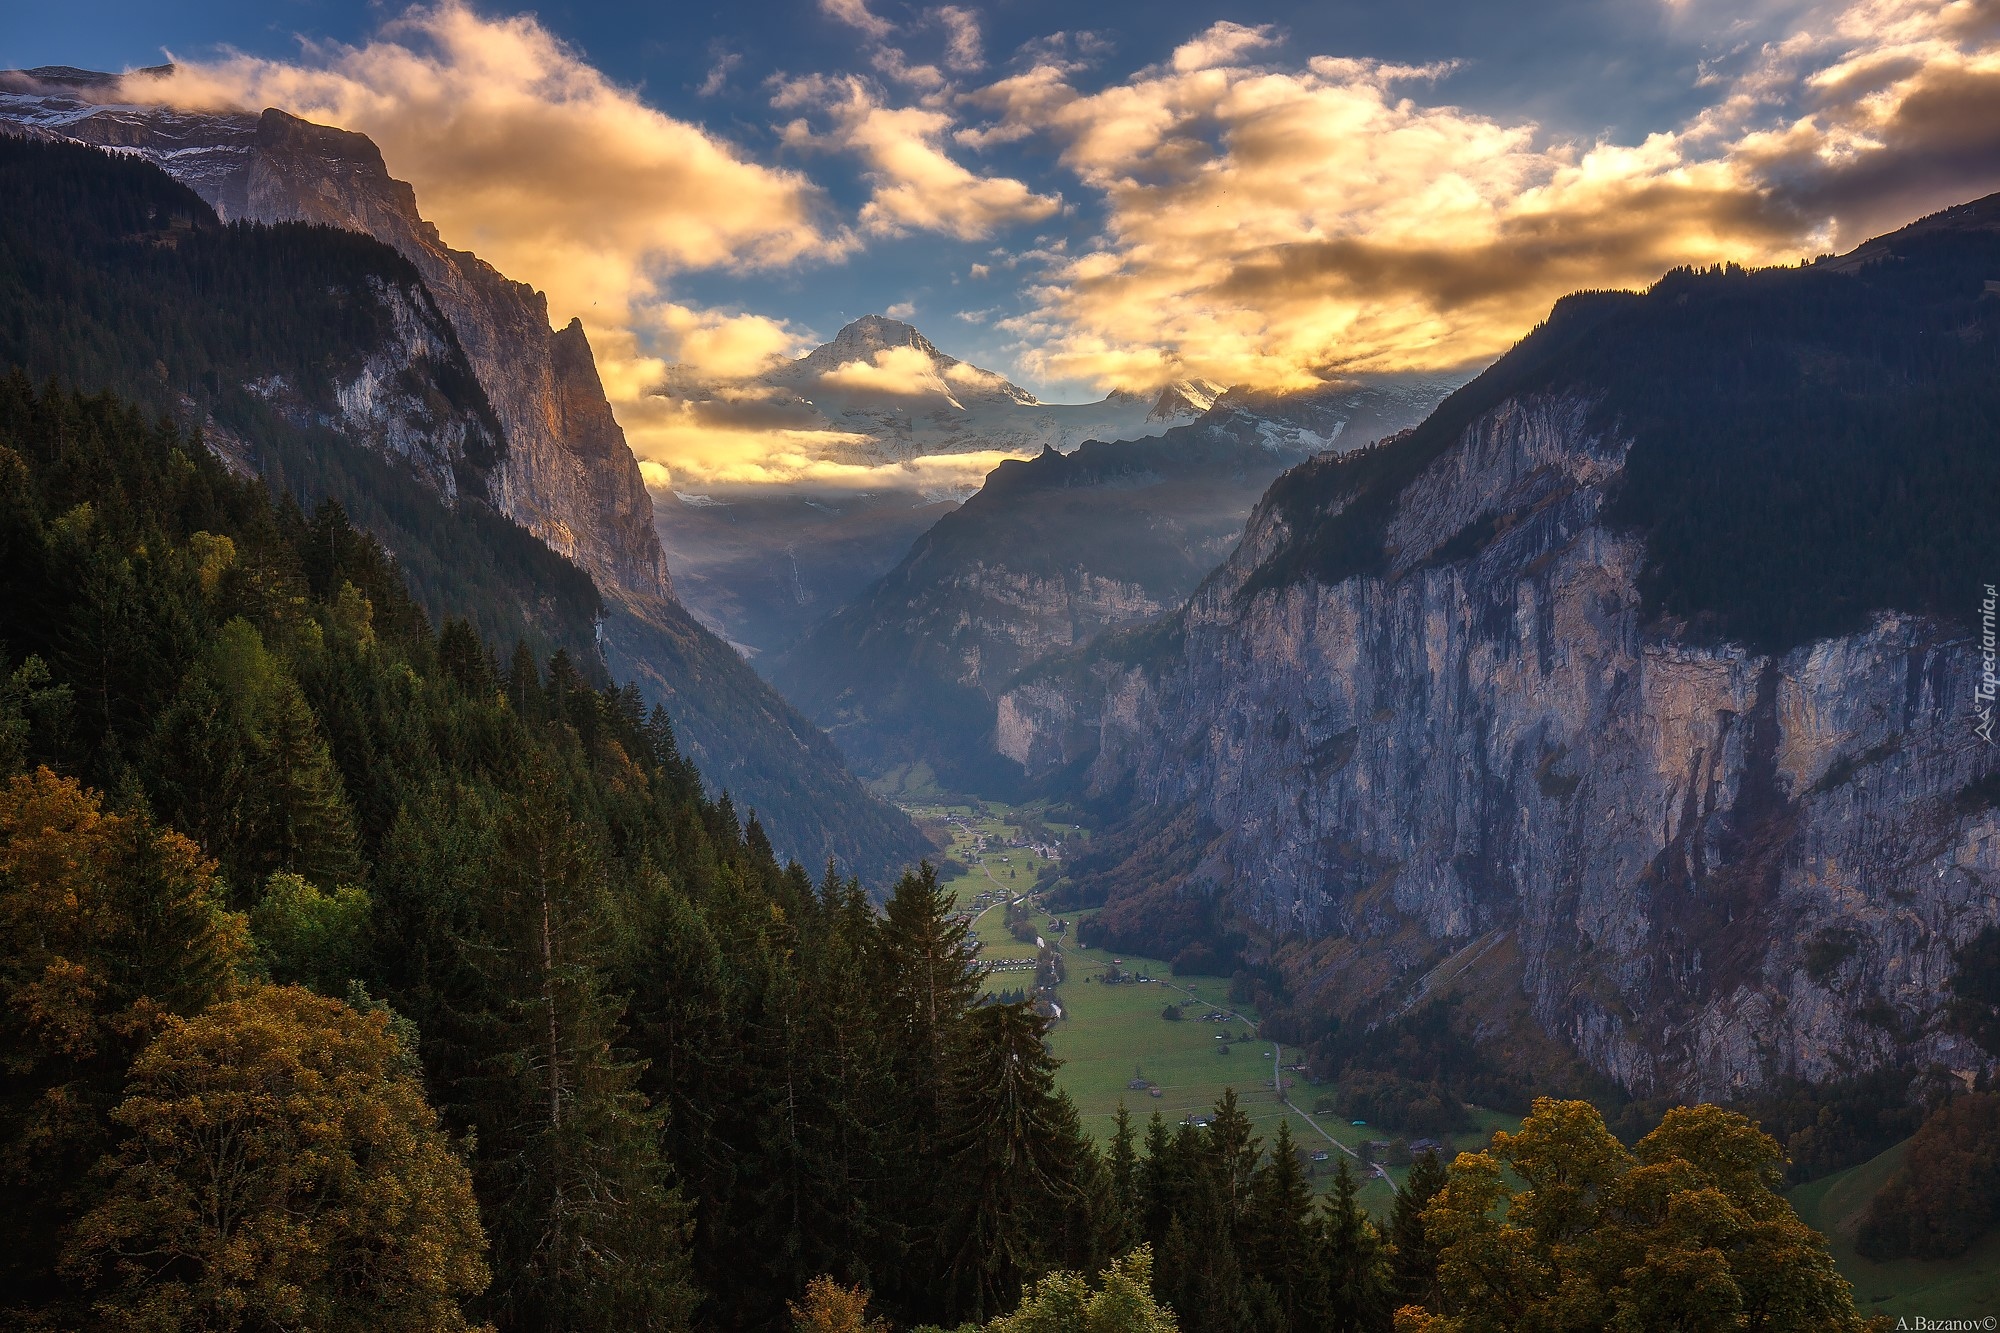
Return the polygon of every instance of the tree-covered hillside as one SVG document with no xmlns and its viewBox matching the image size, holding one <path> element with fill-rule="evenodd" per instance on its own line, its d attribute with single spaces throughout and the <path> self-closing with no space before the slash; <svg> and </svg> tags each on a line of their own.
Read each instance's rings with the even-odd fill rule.
<svg viewBox="0 0 2000 1333">
<path fill-rule="evenodd" d="M 487 501 L 488 478 L 505 441 L 484 393 L 414 267 L 392 249 L 359 233 L 299 224 L 222 226 L 204 201 L 148 163 L 81 146 L 0 136 L 0 364 L 91 391 L 107 389 L 208 432 L 208 442 L 309 508 L 334 499 L 355 526 L 384 542 L 432 622 L 457 616 L 504 650 L 523 644 L 541 662 L 559 648 L 586 681 L 633 680 L 683 722 L 685 747 L 710 782 L 755 801 L 789 850 L 885 879 L 929 850 L 916 828 L 852 779 L 829 741 L 767 688 L 734 653 L 671 601 L 642 609 L 606 604 L 590 577 Z M 357 439 L 352 420 L 388 403 L 410 428 L 383 438 Z M 396 450 L 452 448 L 447 477 L 420 475 Z"/>
<path fill-rule="evenodd" d="M 484 501 L 486 472 L 505 442 L 483 393 L 413 268 L 392 250 L 364 236 L 325 227 L 221 225 L 203 200 L 147 163 L 83 147 L 0 137 L 0 368 L 19 366 L 37 381 L 52 377 L 88 391 L 109 389 L 188 424 L 209 424 L 248 449 L 246 464 L 309 504 L 336 499 L 359 526 L 386 540 L 430 615 L 461 614 L 499 643 L 527 642 L 542 657 L 560 646 L 588 665 L 600 600 L 590 579 Z M 454 416 L 473 426 L 452 469 L 462 503 L 448 504 L 405 467 L 342 433 L 339 392 L 392 336 L 398 305 L 430 312 L 443 351 L 403 364 L 380 392 L 399 396 L 442 426 Z"/>
<path fill-rule="evenodd" d="M 705 794 L 662 712 L 642 713 L 635 690 L 591 689 L 560 652 L 543 672 L 524 650 L 503 663 L 463 620 L 434 629 L 382 550 L 329 502 L 310 514 L 227 472 L 192 439 L 118 399 L 36 390 L 20 374 L 0 382 L 0 1186 L 0 1308 L 14 1327 L 443 1330 L 786 1328 L 856 1327 L 869 1300 L 899 1325 L 999 1320 L 995 1327 L 1105 1330 L 1387 1330 L 1398 1302 L 1452 1321 L 1481 1302 L 1452 1265 L 1460 1237 L 1481 1248 L 1474 1172 L 1422 1176 L 1388 1228 L 1366 1219 L 1349 1182 L 1317 1206 L 1289 1141 L 1260 1145 L 1229 1098 L 1207 1128 L 1127 1125 L 1101 1154 L 1054 1085 L 1043 1020 L 1025 1005 L 983 1004 L 963 925 L 928 870 L 904 876 L 878 914 L 857 882 L 777 863 L 761 827 Z M 1709 1230 L 1660 1230 L 1726 1161 L 1691 1139 L 1618 1234 L 1707 1265 L 1711 1304 L 1754 1281 L 1794 1328 L 1849 1308 L 1816 1243 L 1744 1176 Z M 1538 1186 L 1559 1143 L 1514 1165 Z M 1642 1310 L 1650 1296 L 1605 1290 L 1598 1305 Z"/>
</svg>

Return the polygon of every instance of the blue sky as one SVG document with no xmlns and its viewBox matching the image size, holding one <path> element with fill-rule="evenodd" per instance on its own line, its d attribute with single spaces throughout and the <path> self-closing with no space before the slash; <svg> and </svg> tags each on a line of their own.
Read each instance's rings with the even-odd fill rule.
<svg viewBox="0 0 2000 1333">
<path fill-rule="evenodd" d="M 664 417 L 655 389 L 741 381 L 762 357 L 796 352 L 863 312 L 905 313 L 943 347 L 1057 399 L 1193 376 L 1284 389 L 1360 372 L 1467 365 L 1492 357 L 1574 287 L 1644 284 L 1675 263 L 1784 262 L 1843 247 L 1929 210 L 2000 188 L 2000 39 L 1988 0 L 1637 0 L 1509 5 L 1452 0 L 1299 5 L 798 0 L 740 5 L 405 5 L 316 2 L 14 5 L 0 23 L 0 64 L 133 68 L 174 56 L 186 71 L 158 99 L 274 105 L 370 133 L 450 239 L 549 291 L 554 319 L 583 315 L 641 453 L 696 468 L 785 450 L 778 437 L 711 438 Z"/>
</svg>

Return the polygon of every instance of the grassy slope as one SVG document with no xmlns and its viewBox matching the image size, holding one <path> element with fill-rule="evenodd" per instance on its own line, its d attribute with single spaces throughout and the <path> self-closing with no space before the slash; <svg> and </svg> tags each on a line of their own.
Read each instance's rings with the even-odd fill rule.
<svg viewBox="0 0 2000 1333">
<path fill-rule="evenodd" d="M 1865 1312 L 1916 1319 L 1980 1318 L 2000 1314 L 2000 1229 L 1990 1233 L 1962 1258 L 1945 1261 L 1907 1259 L 1879 1264 L 1859 1257 L 1853 1250 L 1853 1237 L 1871 1199 L 1899 1167 L 1909 1147 L 1908 1139 L 1868 1162 L 1799 1187 L 1789 1195 L 1802 1220 L 1827 1235 L 1836 1261 L 1855 1289 L 1858 1303 Z"/>
</svg>

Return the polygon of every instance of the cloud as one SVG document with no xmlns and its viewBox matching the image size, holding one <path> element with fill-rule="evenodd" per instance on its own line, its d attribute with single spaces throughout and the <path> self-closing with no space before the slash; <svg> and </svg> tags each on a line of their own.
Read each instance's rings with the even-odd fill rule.
<svg viewBox="0 0 2000 1333">
<path fill-rule="evenodd" d="M 855 237 L 832 222 L 820 191 L 802 174 L 756 163 L 700 127 L 665 115 L 605 77 L 531 17 L 486 19 L 459 3 L 410 10 L 362 46 L 313 45 L 296 64 L 234 54 L 210 63 L 183 64 L 167 79 L 147 84 L 146 96 L 185 105 L 278 106 L 303 117 L 365 132 L 380 146 L 392 172 L 416 186 L 420 207 L 450 244 L 473 249 L 504 272 L 547 290 L 555 323 L 580 314 L 599 343 L 624 331 L 667 335 L 666 352 L 683 356 L 672 336 L 687 331 L 699 350 L 716 321 L 667 304 L 663 286 L 673 273 L 693 269 L 760 269 L 839 258 L 853 250 Z"/>
<path fill-rule="evenodd" d="M 987 473 L 1004 460 L 1028 454 L 995 450 L 922 457 L 887 463 L 874 456 L 874 439 L 783 414 L 783 404 L 683 398 L 654 395 L 620 413 L 640 453 L 643 477 L 654 491 L 712 485 L 809 483 L 866 490 L 903 489 L 961 498 L 978 488 Z"/>
<path fill-rule="evenodd" d="M 955 5 L 946 5 L 934 11 L 936 19 L 946 31 L 945 62 L 950 69 L 960 72 L 976 70 L 983 64 L 982 38 L 977 16 L 971 10 Z"/>
<path fill-rule="evenodd" d="M 868 82 L 856 76 L 814 76 L 785 81 L 775 92 L 775 107 L 813 111 L 828 119 L 828 128 L 818 132 L 802 117 L 785 126 L 784 139 L 791 146 L 851 152 L 862 159 L 873 192 L 858 216 L 863 230 L 877 235 L 899 235 L 914 231 L 932 231 L 968 240 L 984 238 L 1003 226 L 1046 219 L 1061 209 L 1061 196 L 1038 194 L 1017 178 L 977 175 L 951 158 L 941 146 L 955 121 L 948 112 L 928 106 L 889 107 Z"/>
<path fill-rule="evenodd" d="M 391 173 L 414 184 L 420 208 L 449 244 L 474 250 L 504 273 L 547 291 L 554 323 L 583 317 L 609 394 L 621 420 L 636 419 L 649 392 L 674 375 L 724 379 L 754 374 L 774 358 L 802 351 L 800 335 L 782 321 L 758 315 L 696 308 L 671 298 L 674 275 L 693 270 L 775 270 L 844 258 L 859 245 L 859 236 L 833 218 L 823 193 L 803 174 L 758 163 L 701 127 L 661 113 L 607 78 L 530 16 L 491 19 L 449 0 L 408 11 L 361 45 L 307 45 L 295 63 L 231 54 L 215 61 L 179 65 L 169 79 L 149 79 L 129 95 L 190 106 L 280 107 L 303 117 L 367 133 L 381 148 Z M 738 57 L 720 53 L 701 91 L 721 86 Z"/>
<path fill-rule="evenodd" d="M 715 57 L 705 78 L 696 90 L 697 95 L 705 98 L 718 95 L 726 88 L 729 74 L 743 62 L 743 56 L 738 52 L 721 51 Z"/>
<path fill-rule="evenodd" d="M 1221 20 L 1196 38 L 1176 48 L 1170 62 L 1175 73 L 1186 74 L 1229 65 L 1250 51 L 1276 44 L 1273 25 L 1248 26 Z"/>
<path fill-rule="evenodd" d="M 871 360 L 845 362 L 821 374 L 818 379 L 820 389 L 836 394 L 863 397 L 950 397 L 950 390 L 927 353 L 914 347 L 896 346 L 876 350 Z"/>
<path fill-rule="evenodd" d="M 1188 375 L 1267 388 L 1296 388 L 1342 372 L 1457 366 L 1491 357 L 1520 336 L 1567 290 L 1645 284 L 1680 263 L 1779 262 L 1829 250 L 2000 184 L 2000 9 L 1991 0 L 1867 0 L 1807 16 L 1795 35 L 1738 52 L 1708 111 L 1634 144 L 1553 138 L 1534 123 L 1480 114 L 1429 95 L 1450 68 L 1322 56 L 1285 67 L 1252 63 L 1277 43 L 1274 30 L 1219 22 L 1176 49 L 1169 61 L 1091 91 L 1078 86 L 1075 64 L 1057 58 L 1031 65 L 970 94 L 993 118 L 955 136 L 968 147 L 1041 138 L 1103 207 L 1104 223 L 1093 243 L 1067 255 L 1041 255 L 1029 312 L 1002 323 L 1021 340 L 1028 370 L 1051 378 L 1138 389 Z"/>
<path fill-rule="evenodd" d="M 893 25 L 872 13 L 864 0 L 818 0 L 821 12 L 877 41 L 887 38 L 894 30 Z"/>
<path fill-rule="evenodd" d="M 907 321 L 916 314 L 916 307 L 913 302 L 905 301 L 889 305 L 884 312 L 889 318 Z"/>
</svg>

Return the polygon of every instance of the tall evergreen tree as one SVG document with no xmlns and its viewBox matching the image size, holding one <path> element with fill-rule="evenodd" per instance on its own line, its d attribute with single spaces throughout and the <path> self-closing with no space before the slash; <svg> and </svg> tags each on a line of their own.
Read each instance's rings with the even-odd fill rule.
<svg viewBox="0 0 2000 1333">
<path fill-rule="evenodd" d="M 1054 1062 L 1043 1043 L 1048 1023 L 1027 1004 L 992 1004 L 971 1012 L 948 1086 L 945 1121 L 955 1197 L 949 1201 L 941 1250 L 950 1306 L 959 1317 L 986 1318 L 1006 1310 L 1017 1298 L 1022 1282 L 1046 1267 L 1046 1232 L 1057 1223 L 1078 1189 L 1066 1171 L 1075 1167 L 1077 1131 L 1073 1113 L 1065 1117 L 1054 1084 Z"/>
<path fill-rule="evenodd" d="M 489 1063 L 505 1096 L 489 1108 L 480 1134 L 497 1140 L 481 1184 L 495 1246 L 495 1302 L 513 1327 L 535 1329 L 605 1326 L 649 1330 L 685 1327 L 693 1301 L 684 1248 L 684 1206 L 671 1187 L 662 1150 L 662 1117 L 638 1092 L 639 1064 L 618 1050 L 622 1004 L 608 989 L 599 966 L 606 940 L 596 855 L 552 779 L 539 778 L 503 819 L 494 870 L 497 916 L 492 925 L 488 980 L 503 1002 L 493 1015 L 499 1041 Z"/>
<path fill-rule="evenodd" d="M 1398 1189 L 1387 1235 L 1392 1248 L 1392 1272 L 1398 1305 L 1416 1306 L 1437 1309 L 1437 1247 L 1426 1227 L 1423 1214 L 1446 1184 L 1448 1172 L 1434 1150 L 1416 1159 L 1402 1187 Z"/>
</svg>

